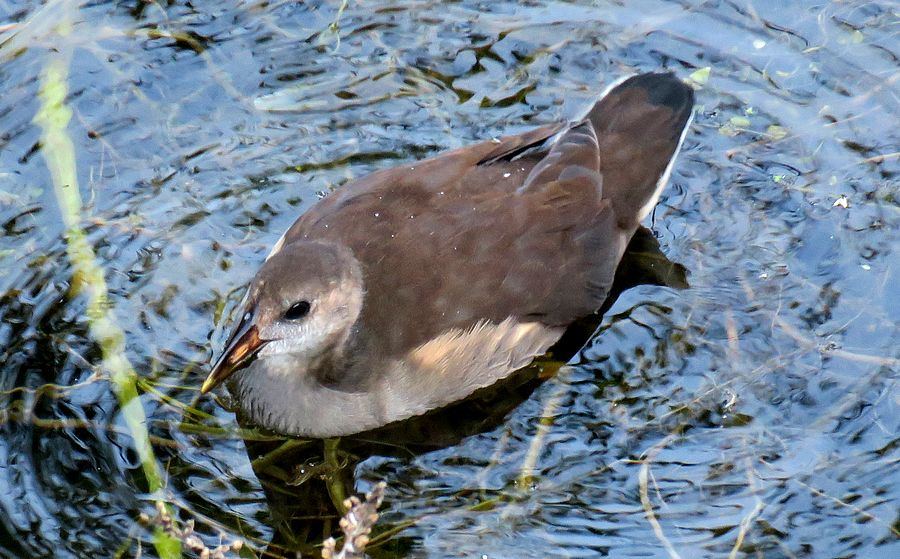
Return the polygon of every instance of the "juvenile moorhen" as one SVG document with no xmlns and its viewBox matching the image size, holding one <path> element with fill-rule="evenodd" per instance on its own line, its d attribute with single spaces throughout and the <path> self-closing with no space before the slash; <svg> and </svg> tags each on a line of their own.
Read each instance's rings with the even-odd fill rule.
<svg viewBox="0 0 900 559">
<path fill-rule="evenodd" d="M 606 297 L 624 250 L 639 224 L 657 204 L 687 130 L 693 107 L 693 90 L 669 73 L 648 73 L 628 78 L 609 88 L 583 118 L 447 152 L 436 157 L 383 170 L 351 182 L 310 208 L 281 237 L 252 281 L 238 311 L 241 318 L 200 391 L 207 393 L 226 379 L 242 413 L 254 423 L 285 435 L 328 437 L 358 433 L 450 404 L 506 377 L 549 349 L 573 321 L 597 311 Z"/>
</svg>

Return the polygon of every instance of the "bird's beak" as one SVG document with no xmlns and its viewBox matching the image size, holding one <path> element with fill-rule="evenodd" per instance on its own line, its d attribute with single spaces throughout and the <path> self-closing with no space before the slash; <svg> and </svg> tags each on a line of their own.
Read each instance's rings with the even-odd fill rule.
<svg viewBox="0 0 900 559">
<path fill-rule="evenodd" d="M 226 345 L 225 349 L 216 362 L 200 389 L 201 394 L 206 394 L 220 384 L 235 372 L 247 366 L 256 354 L 268 342 L 259 337 L 259 332 L 252 320 L 247 320 L 234 332 Z"/>
</svg>

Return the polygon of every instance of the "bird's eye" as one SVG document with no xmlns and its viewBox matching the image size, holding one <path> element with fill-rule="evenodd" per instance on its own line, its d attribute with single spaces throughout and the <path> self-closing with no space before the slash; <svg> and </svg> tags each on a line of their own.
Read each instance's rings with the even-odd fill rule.
<svg viewBox="0 0 900 559">
<path fill-rule="evenodd" d="M 298 320 L 304 318 L 309 312 L 311 308 L 310 302 L 302 300 L 292 304 L 284 314 L 284 318 L 288 320 Z"/>
</svg>

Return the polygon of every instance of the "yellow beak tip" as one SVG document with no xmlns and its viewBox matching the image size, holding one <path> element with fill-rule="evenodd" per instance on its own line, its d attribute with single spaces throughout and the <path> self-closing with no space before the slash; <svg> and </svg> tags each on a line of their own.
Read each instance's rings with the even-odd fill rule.
<svg viewBox="0 0 900 559">
<path fill-rule="evenodd" d="M 211 391 L 218 384 L 210 377 L 208 377 L 201 386 L 200 391 L 201 395 L 204 395 Z"/>
</svg>

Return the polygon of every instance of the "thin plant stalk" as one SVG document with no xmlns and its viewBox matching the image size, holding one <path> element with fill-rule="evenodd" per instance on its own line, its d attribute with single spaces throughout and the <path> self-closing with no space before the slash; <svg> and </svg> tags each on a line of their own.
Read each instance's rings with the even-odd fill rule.
<svg viewBox="0 0 900 559">
<path fill-rule="evenodd" d="M 162 474 L 155 456 L 146 427 L 147 420 L 137 390 L 137 376 L 125 353 L 125 336 L 112 317 L 104 275 L 81 224 L 82 201 L 77 180 L 75 148 L 67 130 L 73 111 L 65 104 L 70 56 L 65 48 L 49 54 L 48 61 L 42 73 L 39 92 L 40 106 L 34 120 L 42 129 L 41 150 L 50 174 L 65 230 L 67 252 L 73 271 L 72 292 L 87 298 L 87 316 L 91 335 L 101 348 L 104 368 L 109 374 L 109 378 L 140 461 L 149 492 L 158 494 L 164 487 Z M 160 557 L 167 559 L 181 557 L 180 542 L 159 530 L 155 530 L 154 544 Z M 63 37 L 72 30 L 67 20 L 56 27 L 56 31 Z M 159 503 L 166 504 L 157 496 Z"/>
</svg>

